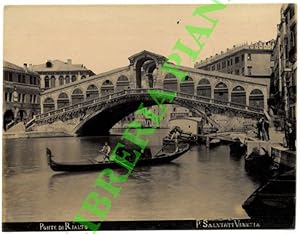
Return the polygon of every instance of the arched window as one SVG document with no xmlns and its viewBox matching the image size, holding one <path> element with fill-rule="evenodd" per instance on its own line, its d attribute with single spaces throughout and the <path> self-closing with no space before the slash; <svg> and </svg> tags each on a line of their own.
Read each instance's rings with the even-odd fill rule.
<svg viewBox="0 0 300 234">
<path fill-rule="evenodd" d="M 249 106 L 252 107 L 264 109 L 264 96 L 262 91 L 258 89 L 254 89 L 250 94 L 249 99 Z"/>
<path fill-rule="evenodd" d="M 51 88 L 55 88 L 55 80 L 56 80 L 55 76 L 51 76 Z"/>
<path fill-rule="evenodd" d="M 119 91 L 124 90 L 129 88 L 129 81 L 127 77 L 123 75 L 122 75 L 117 79 L 116 86 L 116 91 Z"/>
<path fill-rule="evenodd" d="M 222 82 L 220 83 L 219 83 L 215 86 L 214 93 L 214 99 L 216 103 L 228 102 L 228 90 L 227 85 Z M 223 102 L 218 102 L 218 100 L 221 101 Z"/>
<path fill-rule="evenodd" d="M 74 74 L 71 78 L 72 82 L 74 82 L 78 79 L 77 78 Z"/>
<path fill-rule="evenodd" d="M 60 93 L 60 95 L 58 97 L 57 103 L 58 109 L 61 108 L 66 107 L 64 106 L 69 106 L 70 103 L 68 95 L 65 93 Z"/>
<path fill-rule="evenodd" d="M 86 79 L 86 77 L 87 76 L 83 75 L 81 76 L 81 80 L 84 79 Z"/>
<path fill-rule="evenodd" d="M 70 77 L 67 75 L 65 78 L 65 80 L 66 84 L 70 83 Z"/>
<path fill-rule="evenodd" d="M 180 84 L 180 92 L 189 94 L 194 95 L 194 89 L 195 91 L 193 79 L 191 77 L 187 76 L 186 75 L 184 82 L 183 80 Z"/>
<path fill-rule="evenodd" d="M 206 79 L 201 79 L 198 84 L 197 89 L 197 95 L 199 96 L 203 96 L 211 98 L 211 87 L 210 82 Z"/>
<path fill-rule="evenodd" d="M 83 93 L 81 89 L 78 88 L 74 90 L 71 96 L 72 101 L 72 105 L 79 103 L 84 101 L 84 97 Z"/>
<path fill-rule="evenodd" d="M 110 80 L 106 80 L 102 83 L 101 90 L 101 96 L 104 96 L 114 92 L 114 88 L 113 84 Z"/>
<path fill-rule="evenodd" d="M 231 95 L 231 100 L 232 104 L 230 105 L 234 106 L 234 103 L 239 104 L 246 105 L 246 93 L 244 88 L 240 86 L 237 86 L 233 88 Z M 237 107 L 239 107 L 238 104 Z"/>
<path fill-rule="evenodd" d="M 59 78 L 59 84 L 60 86 L 64 85 L 64 78 L 65 77 L 61 76 Z"/>
<path fill-rule="evenodd" d="M 48 97 L 44 100 L 43 107 L 44 113 L 54 110 L 55 108 L 54 100 L 52 98 Z"/>
<path fill-rule="evenodd" d="M 50 87 L 50 81 L 48 76 L 45 76 L 44 80 L 45 82 L 45 89 L 49 89 Z"/>
<path fill-rule="evenodd" d="M 92 84 L 88 86 L 86 93 L 86 98 L 89 99 L 93 99 L 99 97 L 99 93 L 98 88 L 94 85 Z"/>
<path fill-rule="evenodd" d="M 174 75 L 170 73 L 167 73 L 165 77 L 163 83 L 163 87 L 164 89 L 169 90 L 175 91 L 177 92 L 178 81 L 175 75 Z"/>
</svg>

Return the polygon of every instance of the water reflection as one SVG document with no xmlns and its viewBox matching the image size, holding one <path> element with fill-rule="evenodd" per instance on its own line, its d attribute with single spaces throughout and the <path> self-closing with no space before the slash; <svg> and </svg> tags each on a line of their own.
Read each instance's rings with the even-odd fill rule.
<svg viewBox="0 0 300 234">
<path fill-rule="evenodd" d="M 259 181 L 255 180 L 248 176 L 244 169 L 244 161 L 240 159 L 235 160 L 229 156 L 229 149 L 227 145 L 209 149 L 202 145 L 196 145 L 187 153 L 172 163 L 153 167 L 137 167 L 130 176 L 127 182 L 122 184 L 122 190 L 118 199 L 113 200 L 112 208 L 106 220 L 176 219 L 201 218 L 247 218 L 246 214 L 241 207 L 242 202 L 259 186 Z M 119 136 L 105 137 L 60 138 L 13 140 L 6 140 L 4 145 L 3 188 L 3 221 L 57 221 L 72 220 L 75 214 L 79 209 L 82 201 L 87 194 L 95 189 L 93 185 L 99 172 L 59 173 L 54 173 L 48 168 L 45 153 L 46 146 L 51 149 L 57 161 L 76 161 L 96 157 L 98 149 L 106 140 L 113 146 L 120 140 Z M 166 133 L 162 131 L 158 131 L 156 135 L 150 139 L 149 145 L 153 153 L 157 152 L 160 148 L 161 139 Z"/>
</svg>

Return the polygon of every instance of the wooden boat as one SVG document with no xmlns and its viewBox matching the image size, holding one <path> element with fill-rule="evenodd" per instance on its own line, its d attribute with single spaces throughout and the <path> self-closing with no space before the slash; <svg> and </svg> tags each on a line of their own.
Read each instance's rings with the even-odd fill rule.
<svg viewBox="0 0 300 234">
<path fill-rule="evenodd" d="M 239 157 L 243 155 L 245 155 L 245 154 L 247 150 L 247 146 L 241 142 L 237 140 L 238 141 L 233 142 L 229 145 L 230 149 L 230 154 L 231 156 L 235 156 Z"/>
<path fill-rule="evenodd" d="M 218 146 L 221 144 L 221 140 L 216 138 L 212 139 L 211 139 L 209 143 L 210 147 L 210 148 Z"/>
<path fill-rule="evenodd" d="M 48 164 L 53 171 L 68 171 L 72 172 L 77 171 L 96 171 L 101 170 L 107 168 L 123 168 L 120 165 L 112 161 L 101 162 L 91 159 L 85 162 L 64 163 L 60 163 L 53 160 L 53 155 L 50 149 L 48 147 L 46 151 L 48 160 Z M 145 151 L 137 163 L 136 166 L 147 166 L 163 164 L 168 163 L 178 158 L 185 153 L 190 149 L 190 144 L 184 144 L 179 146 L 178 152 L 171 152 L 173 153 L 164 152 L 163 149 L 154 156 L 150 155 L 149 156 L 149 151 Z M 148 152 L 146 155 L 145 152 Z"/>
<path fill-rule="evenodd" d="M 258 149 L 259 148 L 254 148 L 252 153 L 249 155 L 245 157 L 245 170 L 250 173 L 262 172 L 266 172 L 270 170 L 271 170 L 271 166 L 273 161 L 272 157 L 270 157 L 268 153 L 264 148 Z"/>
<path fill-rule="evenodd" d="M 295 216 L 295 190 L 296 186 L 295 177 L 295 169 L 284 174 L 278 176 L 272 179 L 269 179 L 267 183 L 261 186 L 254 192 L 250 196 L 243 204 L 242 206 L 249 216 L 254 219 L 263 220 L 268 220 L 277 222 L 283 221 L 289 223 L 293 223 Z"/>
</svg>

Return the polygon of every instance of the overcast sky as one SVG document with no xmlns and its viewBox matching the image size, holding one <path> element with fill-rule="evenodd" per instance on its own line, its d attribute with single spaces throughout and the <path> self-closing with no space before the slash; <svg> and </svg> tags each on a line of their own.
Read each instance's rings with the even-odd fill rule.
<svg viewBox="0 0 300 234">
<path fill-rule="evenodd" d="M 14 6 L 6 7 L 4 13 L 4 59 L 18 65 L 25 63 L 38 64 L 43 63 L 48 60 L 58 59 L 63 60 L 72 59 L 74 63 L 80 63 L 91 69 L 96 73 L 104 72 L 119 67 L 129 65 L 128 57 L 142 50 L 147 50 L 167 56 L 171 52 L 176 40 L 180 39 L 189 46 L 197 48 L 185 30 L 185 25 L 207 26 L 198 16 L 191 16 L 196 5 L 154 5 L 152 6 L 34 6 Z M 276 26 L 280 21 L 280 4 L 258 5 L 228 5 L 225 10 L 213 12 L 210 16 L 218 18 L 219 22 L 210 38 L 206 41 L 206 45 L 199 59 L 203 59 L 234 45 L 246 42 L 265 41 L 275 38 L 276 34 Z M 193 61 L 183 56 L 183 65 L 193 66 Z"/>
</svg>

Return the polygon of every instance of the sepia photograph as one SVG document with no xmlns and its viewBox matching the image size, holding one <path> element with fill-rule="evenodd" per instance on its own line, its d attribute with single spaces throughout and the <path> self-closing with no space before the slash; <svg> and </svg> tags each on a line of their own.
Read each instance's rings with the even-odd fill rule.
<svg viewBox="0 0 300 234">
<path fill-rule="evenodd" d="M 293 3 L 236 3 L 223 0 L 211 0 L 190 4 L 119 4 L 41 5 L 3 5 L 2 147 L 2 230 L 6 232 L 45 231 L 151 230 L 296 229 L 296 87 L 297 65 L 297 5 Z"/>
</svg>

